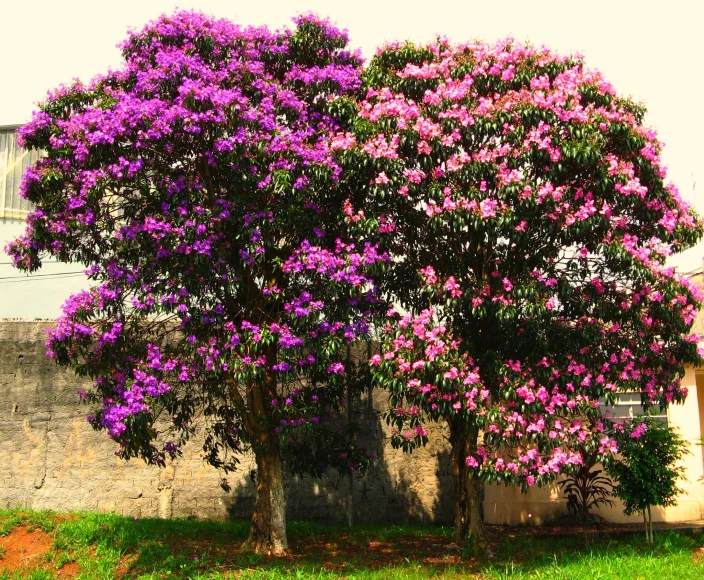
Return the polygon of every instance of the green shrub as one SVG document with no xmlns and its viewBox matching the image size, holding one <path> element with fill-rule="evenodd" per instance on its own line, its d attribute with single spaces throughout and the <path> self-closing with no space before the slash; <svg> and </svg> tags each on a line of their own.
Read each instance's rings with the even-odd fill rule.
<svg viewBox="0 0 704 580">
<path fill-rule="evenodd" d="M 653 539 L 651 506 L 668 506 L 677 505 L 676 497 L 683 491 L 677 487 L 678 480 L 683 478 L 684 468 L 676 464 L 685 455 L 690 454 L 687 442 L 679 435 L 675 429 L 666 425 L 661 421 L 645 416 L 629 422 L 619 437 L 619 448 L 621 459 L 613 461 L 607 468 L 609 474 L 617 481 L 613 493 L 624 502 L 624 512 L 628 515 L 639 512 L 643 514 L 647 541 L 652 545 Z"/>
</svg>

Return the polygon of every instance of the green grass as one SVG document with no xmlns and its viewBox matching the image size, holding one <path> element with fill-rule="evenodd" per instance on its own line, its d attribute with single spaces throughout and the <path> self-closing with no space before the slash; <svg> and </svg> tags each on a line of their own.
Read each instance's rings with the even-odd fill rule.
<svg viewBox="0 0 704 580">
<path fill-rule="evenodd" d="M 289 526 L 289 540 L 295 554 L 289 558 L 277 559 L 242 552 L 238 549 L 248 533 L 248 522 L 223 523 L 187 520 L 134 519 L 108 514 L 81 514 L 69 519 L 45 512 L 0 511 L 0 533 L 6 536 L 17 526 L 34 527 L 52 535 L 54 544 L 40 568 L 24 576 L 17 572 L 3 572 L 0 558 L 0 580 L 14 580 L 22 577 L 37 580 L 55 580 L 59 569 L 70 563 L 78 564 L 78 579 L 95 580 L 119 578 L 149 580 L 178 578 L 199 580 L 250 579 L 264 580 L 349 578 L 359 580 L 448 578 L 474 578 L 485 580 L 537 578 L 578 580 L 583 579 L 704 578 L 704 541 L 704 537 L 665 533 L 656 534 L 656 545 L 650 549 L 637 534 L 594 535 L 586 545 L 581 534 L 570 536 L 541 536 L 515 529 L 496 531 L 490 535 L 495 557 L 487 561 L 463 559 L 446 547 L 451 541 L 449 528 L 421 526 L 357 527 L 353 528 L 304 522 L 292 522 Z"/>
<path fill-rule="evenodd" d="M 12 511 L 6 511 L 0 510 L 0 538 L 6 536 L 16 527 L 20 525 L 26 526 L 28 530 L 40 529 L 45 532 L 49 532 L 53 530 L 56 524 L 52 513 L 47 511 L 36 511 L 26 512 L 14 510 Z"/>
<path fill-rule="evenodd" d="M 696 554 L 704 544 L 702 536 L 692 537 L 670 532 L 662 532 L 656 536 L 653 548 L 646 546 L 639 534 L 608 535 L 595 537 L 589 545 L 585 545 L 582 536 L 566 537 L 536 537 L 517 535 L 513 538 L 507 538 L 498 551 L 495 561 L 481 571 L 486 580 L 538 578 L 581 580 L 612 579 L 617 580 L 658 578 L 687 580 L 704 577 L 704 560 L 696 561 Z"/>
</svg>

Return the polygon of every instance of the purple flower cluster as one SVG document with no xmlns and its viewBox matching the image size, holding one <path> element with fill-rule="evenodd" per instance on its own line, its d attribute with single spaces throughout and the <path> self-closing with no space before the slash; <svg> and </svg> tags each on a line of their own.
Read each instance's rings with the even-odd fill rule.
<svg viewBox="0 0 704 580">
<path fill-rule="evenodd" d="M 24 236 L 7 246 L 17 268 L 37 270 L 44 255 L 88 265 L 87 275 L 96 286 L 69 299 L 46 345 L 60 364 L 78 365 L 96 381 L 88 400 L 103 402 L 91 421 L 121 443 L 122 456 L 140 455 L 157 463 L 172 455 L 192 431 L 195 415 L 208 414 L 214 463 L 221 461 L 216 440 L 234 450 L 249 436 L 243 425 L 252 419 L 246 389 L 288 388 L 286 384 L 325 376 L 342 359 L 337 333 L 353 338 L 369 331 L 363 321 L 373 283 L 366 269 L 387 259 L 369 244 L 359 251 L 352 243 L 326 238 L 324 233 L 337 219 L 343 202 L 335 187 L 342 169 L 327 137 L 350 122 L 335 112 L 334 101 L 352 96 L 361 87 L 360 55 L 346 50 L 347 34 L 311 14 L 297 17 L 294 30 L 271 31 L 264 27 L 243 27 L 194 12 L 180 11 L 153 21 L 122 43 L 123 67 L 85 83 L 76 82 L 53 91 L 18 136 L 23 146 L 44 149 L 48 155 L 26 174 L 21 193 L 37 205 Z M 171 428 L 159 446 L 153 440 L 158 434 L 152 426 L 157 416 L 170 418 Z M 287 406 L 293 422 L 309 416 L 293 405 Z M 320 332 L 322 320 L 329 320 L 335 330 Z M 272 428 L 288 417 L 269 417 Z M 318 410 L 306 422 L 316 424 Z M 327 382 L 336 384 L 337 369 Z M 320 240 L 314 248 L 307 240 Z"/>
</svg>

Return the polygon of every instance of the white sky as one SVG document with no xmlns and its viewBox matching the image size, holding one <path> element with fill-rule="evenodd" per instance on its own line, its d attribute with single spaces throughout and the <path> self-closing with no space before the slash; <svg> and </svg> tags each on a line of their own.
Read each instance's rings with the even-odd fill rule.
<svg viewBox="0 0 704 580">
<path fill-rule="evenodd" d="M 147 21 L 177 8 L 193 8 L 243 24 L 266 24 L 275 28 L 290 24 L 290 17 L 309 10 L 331 18 L 340 27 L 349 29 L 352 47 L 361 47 L 368 58 L 383 41 L 411 39 L 424 42 L 439 33 L 459 42 L 477 38 L 492 41 L 509 36 L 547 46 L 561 53 L 582 52 L 589 67 L 600 70 L 621 94 L 630 95 L 648 107 L 647 124 L 655 127 L 666 146 L 663 155 L 670 179 L 678 185 L 683 196 L 704 215 L 704 115 L 701 108 L 704 91 L 704 3 L 700 0 L 494 0 L 429 0 L 357 0 L 341 3 L 319 0 L 222 1 L 119 0 L 113 3 L 94 0 L 0 0 L 2 83 L 0 87 L 0 125 L 28 121 L 35 102 L 42 99 L 48 89 L 75 78 L 87 79 L 121 63 L 116 44 L 125 38 L 128 27 L 141 28 Z M 703 244 L 672 260 L 684 272 L 702 267 Z"/>
</svg>

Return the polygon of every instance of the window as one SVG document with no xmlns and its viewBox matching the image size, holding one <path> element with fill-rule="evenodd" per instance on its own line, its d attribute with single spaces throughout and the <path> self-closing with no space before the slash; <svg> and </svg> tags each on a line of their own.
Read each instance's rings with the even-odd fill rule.
<svg viewBox="0 0 704 580">
<path fill-rule="evenodd" d="M 39 152 L 23 150 L 17 143 L 16 126 L 5 126 L 0 128 L 0 219 L 24 219 L 28 213 L 33 209 L 33 205 L 19 195 L 20 185 L 22 177 L 27 168 L 32 165 L 43 155 Z"/>
<path fill-rule="evenodd" d="M 641 392 L 631 391 L 629 392 L 622 392 L 617 394 L 614 405 L 609 405 L 602 399 L 600 402 L 604 410 L 611 416 L 617 418 L 627 418 L 636 416 L 644 413 L 641 403 Z M 663 421 L 666 426 L 668 423 L 667 411 L 660 411 L 659 407 L 656 406 L 651 409 L 651 416 L 656 419 Z"/>
</svg>

